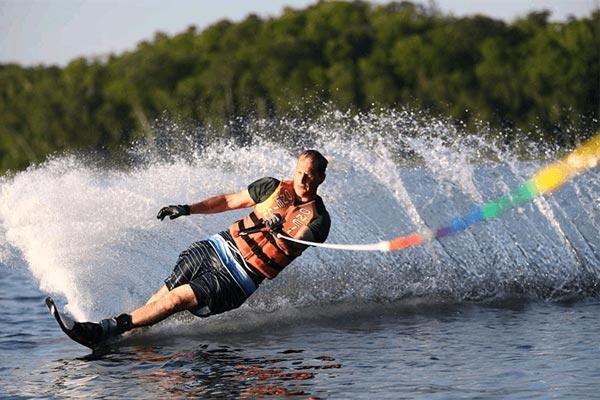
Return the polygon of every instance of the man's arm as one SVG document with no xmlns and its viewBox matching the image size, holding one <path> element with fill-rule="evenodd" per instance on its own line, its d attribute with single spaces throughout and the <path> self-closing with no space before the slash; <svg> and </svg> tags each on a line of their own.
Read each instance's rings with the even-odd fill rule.
<svg viewBox="0 0 600 400">
<path fill-rule="evenodd" d="M 331 221 L 328 213 L 323 209 L 323 214 L 316 218 L 315 220 L 311 221 L 309 225 L 300 227 L 294 235 L 294 238 L 310 242 L 316 242 L 321 243 L 325 241 L 329 233 Z M 298 254 L 305 250 L 307 246 L 289 241 L 284 238 L 282 239 L 277 237 L 277 235 L 273 235 L 278 246 L 288 254 Z M 284 236 L 288 236 L 286 233 L 280 230 L 275 230 Z"/>
<path fill-rule="evenodd" d="M 161 208 L 156 217 L 162 221 L 165 217 L 169 217 L 171 220 L 184 215 L 197 214 L 207 214 L 216 213 L 243 208 L 254 206 L 256 203 L 251 197 L 248 190 L 238 192 L 215 196 L 191 205 L 172 205 Z"/>
<path fill-rule="evenodd" d="M 214 196 L 199 202 L 190 205 L 190 210 L 191 214 L 209 214 L 244 208 L 252 207 L 256 204 L 249 194 L 248 190 L 243 190 L 243 191 L 232 193 Z"/>
<path fill-rule="evenodd" d="M 280 238 L 275 234 L 272 235 L 278 247 L 283 250 L 288 254 L 296 254 L 303 251 L 306 246 L 300 245 L 292 242 L 285 239 Z M 303 240 L 312 241 L 314 240 L 309 228 L 306 226 L 301 227 L 296 235 L 296 239 Z M 281 231 L 277 233 L 279 233 L 283 236 L 290 236 Z"/>
</svg>

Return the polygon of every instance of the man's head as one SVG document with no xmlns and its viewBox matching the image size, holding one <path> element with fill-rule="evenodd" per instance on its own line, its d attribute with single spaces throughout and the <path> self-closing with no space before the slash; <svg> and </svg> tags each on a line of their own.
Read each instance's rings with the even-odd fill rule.
<svg viewBox="0 0 600 400">
<path fill-rule="evenodd" d="M 318 186 L 323 182 L 326 176 L 325 172 L 328 162 L 326 158 L 322 154 L 315 150 L 305 150 L 299 155 L 295 170 L 293 179 L 294 185 L 294 190 L 297 196 L 303 201 L 311 201 L 316 195 Z"/>
</svg>

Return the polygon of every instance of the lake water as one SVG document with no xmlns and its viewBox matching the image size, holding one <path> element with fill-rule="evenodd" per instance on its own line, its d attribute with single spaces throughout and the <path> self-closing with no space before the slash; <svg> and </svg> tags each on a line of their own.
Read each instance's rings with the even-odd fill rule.
<svg viewBox="0 0 600 400">
<path fill-rule="evenodd" d="M 64 337 L 47 311 L 43 298 L 52 294 L 60 308 L 82 320 L 98 320 L 142 305 L 170 271 L 179 253 L 192 242 L 227 227 L 243 211 L 158 222 L 154 216 L 162 205 L 194 202 L 213 194 L 236 191 L 262 176 L 287 177 L 294 166 L 294 153 L 259 135 L 242 150 L 234 142 L 208 147 L 160 151 L 150 146 L 133 149 L 130 168 L 111 167 L 85 156 L 61 156 L 0 180 L 0 398 L 254 398 L 258 397 L 345 398 L 510 398 L 599 398 L 600 388 L 600 181 L 596 166 L 554 192 L 455 236 L 395 253 L 356 253 L 311 248 L 276 280 L 265 283 L 239 310 L 202 320 L 183 313 L 95 354 Z M 346 120 L 340 115 L 325 123 L 303 124 L 301 128 L 313 132 L 311 146 L 322 150 L 330 160 L 327 179 L 320 191 L 333 220 L 329 243 L 369 243 L 443 225 L 483 203 L 509 193 L 548 161 L 519 161 L 514 154 L 475 138 L 459 135 L 449 126 L 402 114 Z"/>
<path fill-rule="evenodd" d="M 291 315 L 262 315 L 251 323 L 240 323 L 232 333 L 221 322 L 217 328 L 205 329 L 210 320 L 200 322 L 180 317 L 114 345 L 107 354 L 93 354 L 63 336 L 45 309 L 42 294 L 21 276 L 3 271 L 1 275 L 2 332 L 0 336 L 0 390 L 2 398 L 95 398 L 99 397 L 140 398 L 192 397 L 201 398 L 252 398 L 264 396 L 296 396 L 300 398 L 515 398 L 549 398 L 566 399 L 597 398 L 600 387 L 600 346 L 598 342 L 600 301 L 591 300 L 563 303 L 515 300 L 492 304 L 422 305 L 385 304 L 356 308 L 344 305 L 294 310 Z"/>
</svg>

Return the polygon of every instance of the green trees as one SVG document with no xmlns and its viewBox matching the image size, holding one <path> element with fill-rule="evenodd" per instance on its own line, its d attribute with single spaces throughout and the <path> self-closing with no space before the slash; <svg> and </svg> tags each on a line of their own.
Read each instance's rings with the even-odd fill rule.
<svg viewBox="0 0 600 400">
<path fill-rule="evenodd" d="M 314 106 L 327 102 L 342 110 L 362 111 L 408 105 L 459 120 L 468 126 L 483 120 L 498 128 L 508 127 L 514 136 L 520 131 L 531 132 L 549 141 L 570 142 L 597 129 L 600 110 L 600 48 L 596 43 L 600 33 L 600 10 L 587 17 L 553 24 L 547 12 L 534 12 L 509 24 L 482 16 L 458 18 L 440 14 L 437 10 L 405 2 L 377 6 L 364 2 L 324 2 L 316 3 L 303 10 L 286 8 L 278 18 L 263 19 L 253 15 L 238 23 L 220 21 L 199 33 L 194 26 L 172 37 L 159 33 L 150 41 L 141 42 L 135 50 L 103 60 L 76 59 L 63 68 L 40 66 L 26 69 L 17 65 L 0 65 L 0 171 L 19 169 L 55 151 L 74 149 L 113 149 L 138 137 L 152 134 L 153 121 L 166 112 L 170 118 L 212 127 L 226 135 L 243 137 L 245 121 L 299 113 L 309 118 L 323 108 Z"/>
</svg>

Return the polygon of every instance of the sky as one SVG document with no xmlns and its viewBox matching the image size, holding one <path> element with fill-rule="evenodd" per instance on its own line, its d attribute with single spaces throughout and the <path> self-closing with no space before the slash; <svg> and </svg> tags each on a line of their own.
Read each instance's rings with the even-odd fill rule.
<svg viewBox="0 0 600 400">
<path fill-rule="evenodd" d="M 40 64 L 63 66 L 76 57 L 91 57 L 117 54 L 134 49 L 139 42 L 153 38 L 157 30 L 171 35 L 183 31 L 193 24 L 201 30 L 222 19 L 238 21 L 253 13 L 263 17 L 278 16 L 285 7 L 302 8 L 314 4 L 317 0 L 219 0 L 215 1 L 201 0 L 0 0 L 0 64 L 14 62 L 28 66 Z M 589 16 L 593 9 L 599 9 L 600 0 L 436 0 L 435 4 L 443 13 L 459 16 L 482 14 L 509 22 L 534 10 L 551 10 L 551 19 L 558 21 L 566 20 L 569 16 L 582 17 Z M 413 0 L 414 3 L 431 4 L 433 0 Z M 383 0 L 376 0 L 380 4 L 388 2 Z"/>
</svg>

